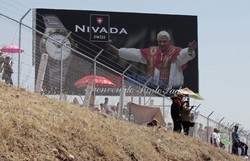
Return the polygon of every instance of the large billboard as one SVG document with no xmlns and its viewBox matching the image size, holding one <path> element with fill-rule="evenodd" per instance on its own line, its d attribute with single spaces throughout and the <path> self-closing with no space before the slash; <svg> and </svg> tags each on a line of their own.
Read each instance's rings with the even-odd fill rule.
<svg viewBox="0 0 250 161">
<path fill-rule="evenodd" d="M 133 13 L 97 11 L 63 10 L 53 9 L 36 9 L 35 16 L 36 25 L 35 26 L 38 31 L 35 35 L 36 45 L 35 52 L 36 80 L 42 53 L 48 53 L 48 60 L 43 83 L 43 88 L 47 90 L 53 90 L 57 91 L 61 82 L 64 89 L 68 93 L 72 93 L 76 91 L 75 82 L 86 75 L 93 73 L 93 62 L 82 55 L 77 52 L 79 52 L 89 57 L 94 59 L 102 49 L 104 49 L 97 58 L 97 61 L 102 63 L 116 71 L 121 73 L 128 68 L 124 75 L 143 84 L 147 84 L 151 88 L 156 89 L 161 89 L 160 93 L 164 93 L 170 89 L 177 89 L 187 87 L 198 93 L 198 52 L 197 43 L 198 39 L 197 30 L 197 16 L 157 14 Z M 117 73 L 112 72 L 111 70 L 107 71 L 105 67 L 97 66 L 97 74 L 109 77 L 118 87 L 113 88 L 120 88 L 121 84 L 116 82 L 115 78 L 119 78 Z M 138 84 L 132 83 L 129 79 L 125 78 L 128 86 L 138 86 Z M 73 49 L 73 51 L 68 48 L 60 45 L 63 44 Z M 63 60 L 63 65 L 59 63 Z M 54 42 L 55 40 L 62 44 Z M 59 78 L 61 74 L 63 79 Z M 60 69 L 64 69 L 62 73 Z"/>
</svg>

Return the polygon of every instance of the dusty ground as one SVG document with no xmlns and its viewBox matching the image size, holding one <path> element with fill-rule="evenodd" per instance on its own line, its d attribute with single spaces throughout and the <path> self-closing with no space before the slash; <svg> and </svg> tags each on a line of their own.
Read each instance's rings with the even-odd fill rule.
<svg viewBox="0 0 250 161">
<path fill-rule="evenodd" d="M 200 140 L 185 136 L 181 134 L 175 134 L 170 131 L 166 131 L 162 129 L 152 128 L 137 125 L 117 120 L 83 108 L 78 107 L 67 103 L 54 100 L 35 94 L 31 94 L 23 89 L 13 89 L 0 83 L 0 117 L 1 121 L 0 126 L 0 161 L 11 160 L 15 161 L 24 160 L 28 160 L 32 161 L 39 160 L 43 161 L 68 160 L 75 160 L 79 161 L 90 160 L 141 160 L 148 161 L 153 160 L 184 161 L 198 161 L 203 160 L 207 161 L 211 160 L 216 161 L 222 160 L 229 161 L 234 161 L 241 160 L 241 158 L 234 156 L 212 146 Z"/>
</svg>

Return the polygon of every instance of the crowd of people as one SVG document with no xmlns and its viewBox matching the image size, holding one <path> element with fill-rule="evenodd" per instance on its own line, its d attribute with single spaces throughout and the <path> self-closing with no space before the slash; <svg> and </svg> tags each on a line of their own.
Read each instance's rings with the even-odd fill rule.
<svg viewBox="0 0 250 161">
<path fill-rule="evenodd" d="M 103 103 L 100 103 L 99 107 L 95 107 L 95 111 L 101 112 L 101 113 L 109 115 L 113 117 L 117 117 L 118 115 L 119 102 L 115 105 L 110 105 L 109 102 L 108 96 L 107 98 L 106 96 Z M 125 116 L 127 113 L 126 109 L 123 109 L 123 114 L 126 118 L 128 116 Z"/>
<path fill-rule="evenodd" d="M 189 105 L 189 101 L 185 100 L 184 101 L 184 96 L 182 94 L 178 94 L 171 97 L 172 101 L 171 108 L 171 115 L 173 122 L 173 131 L 176 132 L 180 133 L 182 132 L 182 130 L 185 135 L 189 135 L 189 128 L 194 126 L 195 124 L 192 117 L 191 110 L 195 107 Z M 248 158 L 248 146 L 244 142 L 240 140 L 238 132 L 238 125 L 236 125 L 233 132 L 232 133 L 232 154 L 240 155 L 246 157 L 244 158 Z M 210 143 L 216 147 L 220 148 L 225 149 L 225 144 L 222 142 L 221 137 L 220 129 L 218 128 L 214 128 L 213 132 L 210 137 Z M 200 132 L 201 134 L 200 138 L 207 135 L 204 134 L 204 130 L 202 130 L 202 124 L 200 124 L 200 126 L 197 133 L 198 136 Z M 207 129 L 205 130 L 209 130 L 208 126 Z M 206 139 L 207 138 L 203 139 L 206 140 Z"/>
<path fill-rule="evenodd" d="M 3 81 L 7 84 L 9 85 L 13 85 L 12 77 L 13 71 L 12 67 L 13 63 L 13 62 L 9 56 L 5 56 L 4 58 L 3 53 L 0 52 L 0 82 L 4 82 Z"/>
<path fill-rule="evenodd" d="M 184 133 L 182 134 L 192 136 L 196 135 L 205 141 L 207 141 L 207 132 L 205 131 L 210 131 L 209 127 L 205 127 L 205 130 L 203 130 L 203 126 L 200 122 L 200 124 L 194 123 L 194 114 L 192 113 L 191 112 L 194 107 L 195 106 L 190 106 L 189 101 L 184 99 L 184 96 L 181 94 L 179 94 L 172 97 L 171 96 L 172 101 L 171 108 L 171 115 L 173 122 L 173 126 L 172 128 L 172 123 L 168 123 L 169 130 L 173 130 L 173 132 Z M 232 133 L 232 153 L 238 155 L 245 156 L 243 157 L 248 158 L 248 146 L 244 142 L 240 140 L 238 132 L 238 125 L 236 125 L 234 130 Z M 99 107 L 95 107 L 95 111 L 99 112 L 103 114 L 112 116 L 113 117 L 117 117 L 118 114 L 119 102 L 115 105 L 109 105 L 109 98 L 108 100 L 107 96 L 102 104 L 101 102 Z M 224 133 L 221 133 L 219 128 L 214 128 L 212 133 L 211 134 L 210 139 L 210 143 L 216 147 L 220 148 L 225 149 L 225 145 L 223 141 L 222 134 Z M 153 126 L 158 126 L 158 120 L 154 119 L 152 121 L 147 123 L 146 126 L 152 127 Z M 195 124 L 197 124 L 197 127 L 196 134 L 190 134 L 191 130 L 189 129 L 195 126 Z M 129 112 L 127 112 L 124 108 L 123 114 L 127 117 L 129 117 Z"/>
<path fill-rule="evenodd" d="M 172 102 L 171 107 L 171 115 L 173 123 L 168 122 L 166 130 L 173 130 L 173 132 L 184 133 L 182 134 L 200 138 L 205 141 L 209 141 L 207 140 L 210 139 L 210 143 L 216 147 L 224 149 L 228 143 L 232 145 L 232 154 L 244 156 L 244 158 L 248 158 L 248 148 L 247 144 L 240 140 L 238 132 L 238 125 L 236 125 L 232 134 L 232 142 L 230 143 L 225 133 L 221 132 L 219 128 L 213 128 L 213 132 L 211 134 L 209 138 L 207 134 L 210 134 L 210 131 L 212 131 L 212 127 L 205 126 L 203 129 L 203 123 L 197 123 L 194 118 L 196 114 L 195 112 L 191 112 L 194 106 L 190 106 L 188 99 L 185 99 L 184 95 L 180 94 L 171 97 Z M 119 102 L 115 105 L 109 105 L 109 98 L 105 96 L 104 102 L 99 104 L 99 106 L 94 108 L 94 110 L 106 116 L 108 115 L 117 118 L 118 114 Z M 161 128 L 157 119 L 154 119 L 146 124 L 146 126 L 151 127 L 155 127 Z M 123 118 L 128 121 L 130 117 L 133 118 L 133 117 L 127 108 L 123 108 Z M 74 98 L 72 103 L 79 105 L 77 98 Z M 226 144 L 225 142 L 226 139 Z"/>
</svg>

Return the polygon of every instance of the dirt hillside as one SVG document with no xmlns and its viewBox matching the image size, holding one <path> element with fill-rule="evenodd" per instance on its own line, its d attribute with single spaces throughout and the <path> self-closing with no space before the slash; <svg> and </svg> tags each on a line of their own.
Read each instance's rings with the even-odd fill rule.
<svg viewBox="0 0 250 161">
<path fill-rule="evenodd" d="M 152 160 L 177 161 L 198 161 L 203 160 L 207 161 L 211 160 L 216 161 L 222 160 L 229 161 L 234 161 L 241 160 L 241 158 L 231 155 L 204 142 L 181 134 L 175 134 L 167 130 L 134 125 L 136 124 L 121 121 L 108 117 L 96 112 L 92 112 L 84 108 L 80 108 L 65 102 L 49 99 L 43 96 L 27 92 L 23 89 L 16 89 L 0 84 L 0 161 L 5 161 L 10 160 L 17 161 L 21 160 L 30 161 L 43 161 L 72 160 L 76 161 L 95 160 L 141 160 L 148 161 Z"/>
</svg>

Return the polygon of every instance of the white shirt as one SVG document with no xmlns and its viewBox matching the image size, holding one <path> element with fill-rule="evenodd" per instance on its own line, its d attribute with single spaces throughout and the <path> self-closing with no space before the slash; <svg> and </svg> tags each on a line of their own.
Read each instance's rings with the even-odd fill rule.
<svg viewBox="0 0 250 161">
<path fill-rule="evenodd" d="M 212 143 L 217 145 L 219 148 L 220 142 L 220 137 L 219 133 L 213 132 L 212 135 Z M 214 143 L 214 141 L 215 141 L 215 142 Z"/>
</svg>

